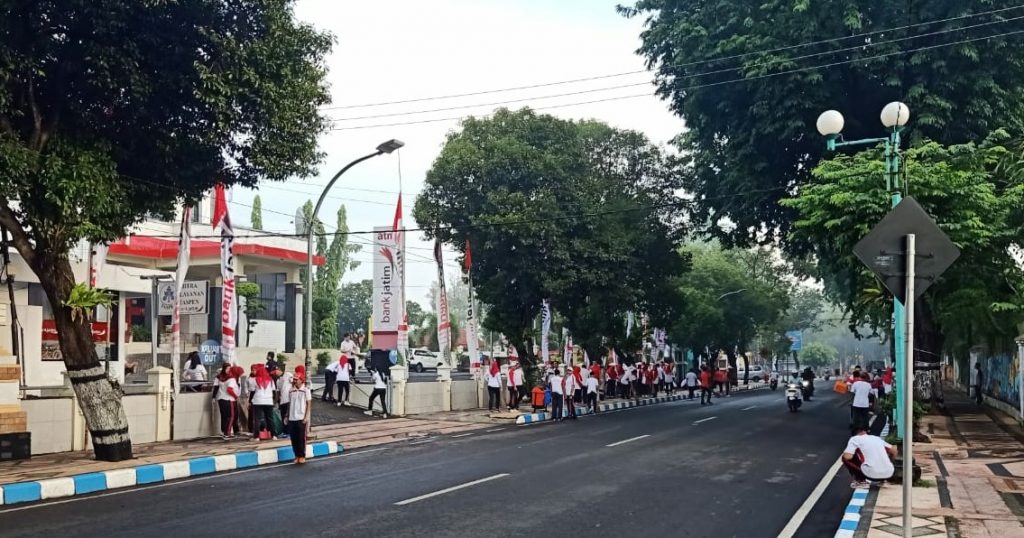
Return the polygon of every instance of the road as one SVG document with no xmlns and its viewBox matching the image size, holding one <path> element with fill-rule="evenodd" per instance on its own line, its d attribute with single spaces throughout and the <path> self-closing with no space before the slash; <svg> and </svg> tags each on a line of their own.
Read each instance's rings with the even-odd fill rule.
<svg viewBox="0 0 1024 538">
<path fill-rule="evenodd" d="M 805 501 L 834 463 L 845 443 L 847 410 L 838 396 L 819 388 L 821 395 L 795 415 L 785 411 L 782 393 L 763 390 L 719 400 L 712 407 L 682 401 L 557 423 L 518 427 L 511 426 L 397 443 L 310 461 L 305 466 L 277 465 L 62 501 L 0 510 L 4 537 L 77 537 L 256 536 L 509 537 L 577 535 L 592 537 L 653 536 L 776 537 L 804 503 L 811 510 L 796 536 L 831 536 L 850 496 L 847 477 L 838 474 L 817 503 Z"/>
</svg>

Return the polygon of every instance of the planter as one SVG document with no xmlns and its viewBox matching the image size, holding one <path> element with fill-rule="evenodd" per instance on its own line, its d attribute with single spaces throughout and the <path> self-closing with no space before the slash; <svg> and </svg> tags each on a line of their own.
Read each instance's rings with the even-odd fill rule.
<svg viewBox="0 0 1024 538">
<path fill-rule="evenodd" d="M 895 473 L 890 481 L 895 484 L 903 484 L 903 460 L 902 456 L 898 456 L 894 460 Z M 922 468 L 917 464 L 912 462 L 912 483 L 920 481 L 922 474 Z"/>
</svg>

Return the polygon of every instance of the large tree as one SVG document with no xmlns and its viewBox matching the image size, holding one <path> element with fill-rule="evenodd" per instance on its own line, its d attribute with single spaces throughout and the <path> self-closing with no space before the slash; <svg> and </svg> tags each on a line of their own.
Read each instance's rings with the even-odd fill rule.
<svg viewBox="0 0 1024 538">
<path fill-rule="evenodd" d="M 640 133 L 617 130 L 595 121 L 573 122 L 523 109 L 518 111 L 499 110 L 489 119 L 467 118 L 459 131 L 450 134 L 441 153 L 427 175 L 426 187 L 416 202 L 414 216 L 430 235 L 461 249 L 470 238 L 473 252 L 473 280 L 479 299 L 489 307 L 484 326 L 505 334 L 518 350 L 532 350 L 525 342 L 535 336 L 533 328 L 542 300 L 550 297 L 554 308 L 565 314 L 573 332 L 586 333 L 596 317 L 582 312 L 600 306 L 604 322 L 630 309 L 655 312 L 651 305 L 660 304 L 666 281 L 683 270 L 683 261 L 675 247 L 680 235 L 679 212 L 672 210 L 680 162 L 649 143 Z"/>
<path fill-rule="evenodd" d="M 66 305 L 76 284 L 68 252 L 81 241 L 104 242 L 119 238 L 148 215 L 170 216 L 180 203 L 194 203 L 216 184 L 254 186 L 261 180 L 279 180 L 312 173 L 317 160 L 316 137 L 327 125 L 318 108 L 329 101 L 323 61 L 332 38 L 294 20 L 291 0 L 182 0 L 174 2 L 124 2 L 119 0 L 5 1 L 0 19 L 0 223 L 12 237 L 12 244 L 36 274 L 51 306 L 67 371 L 84 415 L 98 460 L 124 460 L 133 454 L 119 387 L 107 377 L 97 358 L 87 321 Z"/>
<path fill-rule="evenodd" d="M 825 144 L 814 128 L 817 115 L 828 108 L 845 113 L 847 138 L 877 137 L 882 129 L 878 119 L 882 105 L 894 100 L 907 101 L 913 115 L 907 136 L 956 144 L 983 137 L 997 127 L 1019 128 L 1024 120 L 1024 100 L 1019 89 L 1024 82 L 1024 56 L 1016 53 L 1020 36 L 1006 36 L 946 46 L 955 42 L 1022 30 L 1022 20 L 1000 22 L 1018 15 L 1015 1 L 922 0 L 913 2 L 773 0 L 639 0 L 631 7 L 619 8 L 627 16 L 647 16 L 639 52 L 655 72 L 656 90 L 684 120 L 686 129 L 679 139 L 680 147 L 695 160 L 687 186 L 696 196 L 695 221 L 708 225 L 707 232 L 740 242 L 773 235 L 757 235 L 768 229 L 786 231 L 796 214 L 792 208 L 775 203 L 791 194 L 795 185 L 810 180 L 810 170 L 825 153 Z M 724 230 L 713 225 L 724 216 L 738 225 Z M 962 16 L 994 10 L 1001 12 L 975 17 Z"/>
<path fill-rule="evenodd" d="M 372 311 L 373 280 L 368 279 L 356 282 L 342 284 L 337 294 L 337 332 L 339 338 L 345 334 L 367 329 Z"/>
</svg>

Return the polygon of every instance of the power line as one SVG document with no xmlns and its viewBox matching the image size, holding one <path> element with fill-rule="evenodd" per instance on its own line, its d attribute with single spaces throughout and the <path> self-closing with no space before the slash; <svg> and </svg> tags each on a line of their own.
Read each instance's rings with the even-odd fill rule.
<svg viewBox="0 0 1024 538">
<path fill-rule="evenodd" d="M 741 82 L 750 82 L 783 75 L 828 68 L 859 62 L 867 62 L 901 55 L 947 47 L 1024 33 L 1024 29 L 934 45 L 926 46 L 860 58 L 850 59 L 813 66 L 797 68 L 745 78 L 736 78 L 717 82 L 691 85 L 680 89 L 680 91 L 687 91 Z M 462 120 L 473 116 L 467 115 L 405 122 L 401 122 L 345 127 L 336 127 L 329 129 L 333 131 L 356 130 L 385 127 L 389 127 Z M 643 97 L 649 97 L 653 94 L 646 93 L 612 97 L 581 102 L 534 107 L 533 110 L 546 110 Z"/>
<path fill-rule="evenodd" d="M 761 67 L 770 67 L 776 64 L 794 62 L 817 57 L 870 48 L 961 31 L 998 24 L 1003 24 L 1024 18 L 1024 15 L 1012 18 L 985 22 L 973 25 L 902 37 L 885 41 L 871 42 L 833 50 L 818 52 L 790 58 L 774 58 L 764 61 L 673 77 L 676 80 L 684 80 L 741 70 L 748 70 Z M 642 82 L 581 90 L 557 94 L 520 98 L 494 102 L 460 105 L 423 110 L 377 114 L 342 118 L 330 118 L 339 122 L 425 114 L 480 107 L 488 107 L 587 94 L 648 85 L 655 81 L 651 80 Z"/>
<path fill-rule="evenodd" d="M 669 68 L 683 68 L 723 61 L 744 58 L 750 56 L 773 53 L 831 43 L 925 26 L 1001 13 L 1022 8 L 1024 5 L 1018 5 L 981 12 L 971 13 L 947 18 L 921 22 L 856 34 L 760 50 L 720 57 L 663 66 Z M 649 72 L 646 70 L 631 71 L 558 81 L 445 95 L 424 97 L 381 102 L 321 107 L 321 110 L 337 110 L 373 107 L 476 96 L 547 87 L 614 78 Z"/>
</svg>

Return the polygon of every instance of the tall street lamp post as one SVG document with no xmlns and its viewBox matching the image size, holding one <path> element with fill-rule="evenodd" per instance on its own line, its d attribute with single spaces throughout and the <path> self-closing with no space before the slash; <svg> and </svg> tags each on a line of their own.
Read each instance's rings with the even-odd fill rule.
<svg viewBox="0 0 1024 538">
<path fill-rule="evenodd" d="M 817 119 L 816 126 L 819 133 L 826 137 L 827 148 L 833 151 L 837 148 L 847 146 L 884 144 L 885 170 L 886 188 L 891 197 L 891 207 L 895 208 L 902 200 L 902 187 L 900 183 L 900 174 L 902 159 L 900 151 L 901 139 L 900 134 L 910 117 L 909 108 L 903 103 L 898 101 L 887 104 L 881 111 L 880 118 L 882 125 L 890 131 L 888 137 L 844 141 L 841 134 L 844 124 L 844 119 L 841 113 L 835 110 L 824 111 Z M 900 301 L 894 298 L 894 308 L 893 323 L 894 329 L 896 382 L 897 400 L 895 424 L 902 424 L 905 411 L 904 392 L 910 389 L 911 379 L 905 379 L 906 364 L 905 341 L 905 307 Z M 905 432 L 897 430 L 897 434 L 902 437 Z"/>
<path fill-rule="evenodd" d="M 384 154 L 389 154 L 404 146 L 403 142 L 392 139 L 378 145 L 375 152 L 365 155 L 352 161 L 335 174 L 325 187 L 320 196 L 306 225 L 307 229 L 307 262 L 305 283 L 304 310 L 305 316 L 304 329 L 305 366 L 308 380 L 312 374 L 311 366 L 312 318 L 313 288 L 312 282 L 313 266 L 313 246 L 315 231 L 315 223 L 320 209 L 329 191 L 338 179 L 348 170 L 359 163 Z"/>
</svg>

